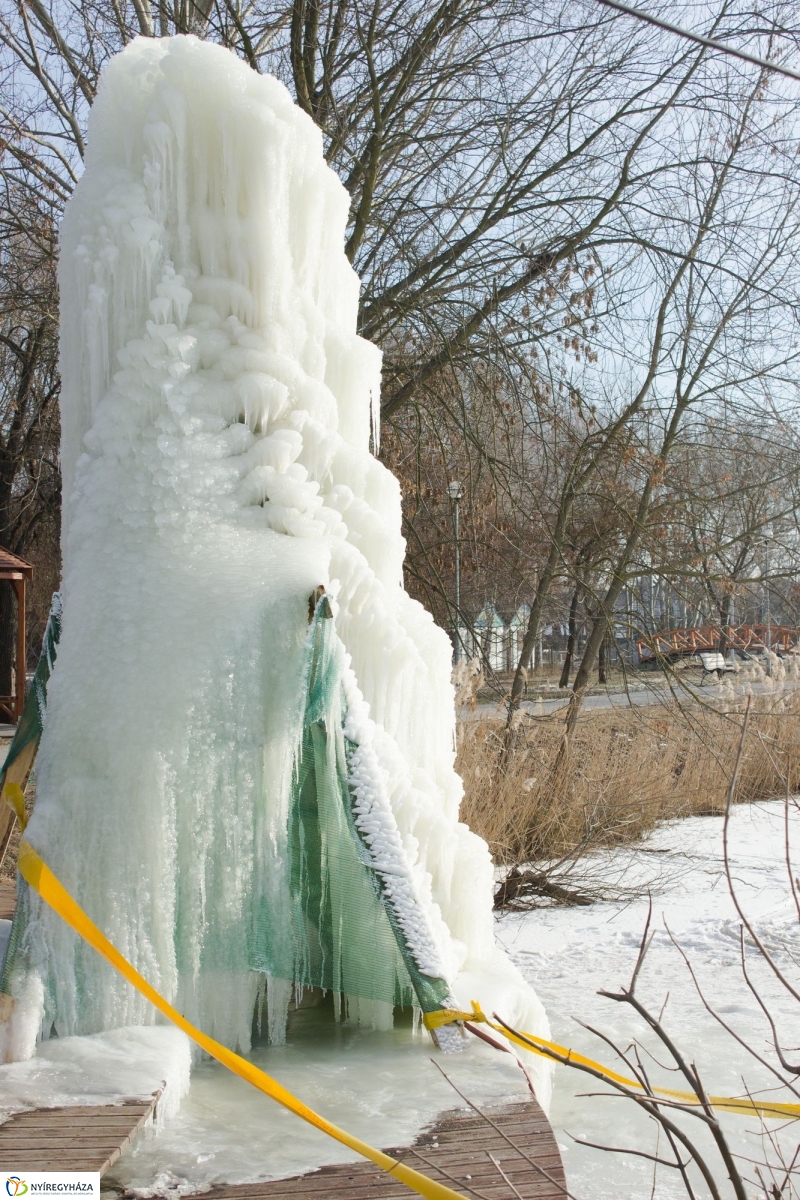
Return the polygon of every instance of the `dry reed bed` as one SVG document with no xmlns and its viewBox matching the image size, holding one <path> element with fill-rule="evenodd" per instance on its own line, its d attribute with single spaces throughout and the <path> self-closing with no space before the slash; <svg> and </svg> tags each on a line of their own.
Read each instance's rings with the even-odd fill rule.
<svg viewBox="0 0 800 1200">
<path fill-rule="evenodd" d="M 612 711 L 590 711 L 580 719 L 564 756 L 557 762 L 564 727 L 560 717 L 527 719 L 516 733 L 513 751 L 506 762 L 503 752 L 504 724 L 500 720 L 470 721 L 460 723 L 457 768 L 466 786 L 461 818 L 488 841 L 496 862 L 506 864 L 558 859 L 581 846 L 607 846 L 639 839 L 663 819 L 724 812 L 725 799 L 743 723 L 743 702 L 721 712 L 697 705 L 654 706 Z M 782 795 L 800 779 L 800 692 L 779 697 L 765 695 L 753 700 L 749 728 L 743 749 L 737 800 L 750 801 Z"/>
</svg>

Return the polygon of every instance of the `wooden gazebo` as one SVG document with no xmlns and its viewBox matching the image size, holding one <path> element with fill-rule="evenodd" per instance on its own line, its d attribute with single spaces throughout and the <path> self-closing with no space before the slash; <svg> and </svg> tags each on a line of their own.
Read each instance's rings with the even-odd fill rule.
<svg viewBox="0 0 800 1200">
<path fill-rule="evenodd" d="M 32 579 L 33 569 L 31 565 L 0 546 L 0 583 L 9 583 L 14 590 L 17 601 L 16 666 L 14 676 L 14 694 L 10 696 L 0 696 L 0 719 L 6 718 L 13 723 L 17 722 L 22 714 L 25 698 L 26 670 L 26 586 L 28 581 Z"/>
</svg>

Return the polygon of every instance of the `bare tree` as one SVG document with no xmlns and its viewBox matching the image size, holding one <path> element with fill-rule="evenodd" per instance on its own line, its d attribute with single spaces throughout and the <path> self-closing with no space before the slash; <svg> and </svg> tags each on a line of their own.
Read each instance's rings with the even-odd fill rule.
<svg viewBox="0 0 800 1200">
<path fill-rule="evenodd" d="M 722 413 L 728 406 L 763 422 L 770 419 L 769 393 L 780 392 L 785 409 L 792 403 L 787 383 L 798 348 L 793 328 L 794 296 L 787 256 L 796 236 L 796 180 L 778 171 L 773 178 L 759 174 L 759 195 L 752 172 L 773 138 L 762 113 L 763 81 L 756 81 L 749 91 L 728 98 L 711 118 L 699 118 L 693 136 L 707 142 L 709 122 L 724 139 L 724 152 L 674 183 L 683 200 L 676 224 L 659 214 L 659 247 L 645 291 L 649 305 L 639 299 L 638 325 L 646 330 L 646 342 L 634 342 L 635 353 L 617 352 L 613 361 L 625 390 L 633 397 L 620 406 L 604 401 L 611 418 L 588 436 L 562 490 L 547 566 L 541 574 L 523 653 L 530 649 L 552 581 L 564 570 L 564 548 L 571 513 L 578 497 L 625 433 L 630 460 L 630 479 L 639 478 L 622 517 L 627 530 L 601 596 L 575 683 L 567 728 L 572 727 L 622 590 L 646 537 L 652 511 L 664 486 L 671 455 L 684 437 L 691 412 L 700 409 Z M 509 702 L 509 729 L 522 689 L 518 671 Z M 767 190 L 774 196 L 766 211 L 761 198 Z M 763 351 L 780 341 L 782 349 Z"/>
<path fill-rule="evenodd" d="M 54 228 L 48 212 L 35 203 L 30 193 L 18 193 L 12 188 L 0 213 L 0 544 L 23 555 L 47 526 L 57 520 L 60 494 L 57 409 L 58 381 L 56 354 L 57 305 L 54 275 Z M 0 588 L 0 693 L 9 694 L 14 647 L 11 588 Z M 16 663 L 16 670 L 24 672 L 26 663 Z M 34 629 L 34 639 L 41 637 L 42 628 Z"/>
</svg>

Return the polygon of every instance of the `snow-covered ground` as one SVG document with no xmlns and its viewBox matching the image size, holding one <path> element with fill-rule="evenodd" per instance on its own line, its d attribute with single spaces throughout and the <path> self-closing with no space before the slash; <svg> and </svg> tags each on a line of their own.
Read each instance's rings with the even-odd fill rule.
<svg viewBox="0 0 800 1200">
<path fill-rule="evenodd" d="M 652 881 L 654 938 L 640 978 L 640 995 L 657 1013 L 666 999 L 664 1023 L 689 1061 L 697 1062 L 710 1094 L 742 1095 L 744 1079 L 752 1090 L 769 1083 L 766 1069 L 753 1062 L 704 1009 L 678 950 L 670 939 L 667 928 L 689 958 L 708 1000 L 726 1021 L 770 1060 L 767 1024 L 742 979 L 738 922 L 723 871 L 721 818 L 695 818 L 665 825 L 639 851 L 618 850 L 595 862 L 599 872 L 608 866 L 629 885 L 648 877 Z M 632 902 L 601 903 L 588 908 L 551 909 L 504 917 L 499 923 L 499 935 L 546 1004 L 555 1040 L 620 1069 L 609 1048 L 579 1024 L 593 1025 L 624 1047 L 644 1028 L 627 1006 L 599 997 L 598 989 L 615 991 L 630 980 L 647 915 L 648 901 L 644 898 Z M 587 1076 L 558 1067 L 551 1116 L 573 1193 L 581 1200 L 635 1200 L 651 1196 L 654 1164 L 641 1157 L 606 1153 L 580 1145 L 580 1140 L 655 1152 L 656 1130 L 628 1099 L 597 1098 L 597 1092 L 611 1092 Z M 734 809 L 730 839 L 732 864 L 739 896 L 765 942 L 789 968 L 795 985 L 799 976 L 787 954 L 800 951 L 800 925 L 788 886 L 784 850 L 784 804 L 763 803 Z M 785 1046 L 796 1047 L 798 1010 L 771 974 L 753 963 L 753 978 L 781 1021 Z M 723 1118 L 733 1152 L 743 1156 L 763 1156 L 762 1136 L 755 1118 L 731 1115 Z M 675 1170 L 662 1170 L 654 1195 L 662 1199 L 687 1195 Z M 686 1085 L 648 1061 L 651 1078 L 675 1089 Z M 779 1135 L 792 1154 L 800 1142 L 800 1125 L 790 1125 Z M 800 818 L 792 817 L 792 837 L 800 864 Z M 662 1138 L 660 1151 L 670 1156 Z"/>
</svg>

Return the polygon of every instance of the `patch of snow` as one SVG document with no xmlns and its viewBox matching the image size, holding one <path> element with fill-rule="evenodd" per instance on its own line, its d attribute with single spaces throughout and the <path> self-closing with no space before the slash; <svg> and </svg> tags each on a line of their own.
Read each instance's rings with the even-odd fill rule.
<svg viewBox="0 0 800 1200">
<path fill-rule="evenodd" d="M 742 1095 L 744 1079 L 752 1090 L 772 1086 L 772 1077 L 743 1051 L 705 1011 L 671 935 L 690 960 L 708 1000 L 722 1016 L 771 1061 L 768 1025 L 742 978 L 738 920 L 724 875 L 722 855 L 722 819 L 709 817 L 672 822 L 659 829 L 643 848 L 615 850 L 604 858 L 626 882 L 652 878 L 653 851 L 666 851 L 680 871 L 663 870 L 664 889 L 653 897 L 653 941 L 640 978 L 641 997 L 657 1012 L 666 1000 L 664 1023 L 690 1061 L 696 1062 L 709 1092 L 719 1095 Z M 554 1040 L 620 1070 L 609 1047 L 580 1024 L 593 1025 L 625 1048 L 635 1033 L 654 1052 L 655 1044 L 627 1007 L 599 996 L 599 989 L 614 991 L 630 982 L 647 916 L 648 900 L 644 898 L 586 907 L 548 909 L 504 916 L 499 923 L 500 938 L 547 1006 Z M 627 1146 L 653 1153 L 656 1145 L 654 1126 L 628 1100 L 591 1098 L 585 1094 L 610 1090 L 588 1077 L 557 1066 L 550 1117 L 562 1150 L 570 1187 L 579 1200 L 609 1200 L 650 1195 L 653 1165 L 640 1158 L 600 1152 L 572 1140 Z M 800 929 L 788 884 L 784 852 L 784 805 L 773 802 L 737 807 L 732 816 L 730 842 L 733 871 L 741 901 L 763 939 L 797 981 Z M 754 952 L 748 956 L 754 980 L 770 1004 L 789 1045 L 796 1045 L 797 1010 Z M 762 1137 L 755 1118 L 721 1115 L 735 1154 L 762 1154 Z M 660 1200 L 686 1196 L 676 1171 L 663 1171 L 654 1195 Z M 647 1061 L 653 1079 L 669 1087 L 688 1090 L 682 1080 Z M 794 1147 L 799 1139 L 796 1125 L 777 1133 L 778 1122 L 767 1123 L 778 1138 Z M 800 821 L 795 811 L 791 821 L 793 843 L 800 850 Z"/>
<path fill-rule="evenodd" d="M 39 1046 L 36 1055 L 27 1061 L 0 1065 L 0 1123 L 17 1112 L 43 1107 L 116 1104 L 126 1099 L 149 1099 L 156 1090 L 163 1089 L 157 1105 L 156 1128 L 160 1128 L 176 1114 L 189 1088 L 191 1053 L 190 1043 L 182 1032 L 172 1027 L 128 1027 L 90 1036 L 51 1039 Z"/>
</svg>

